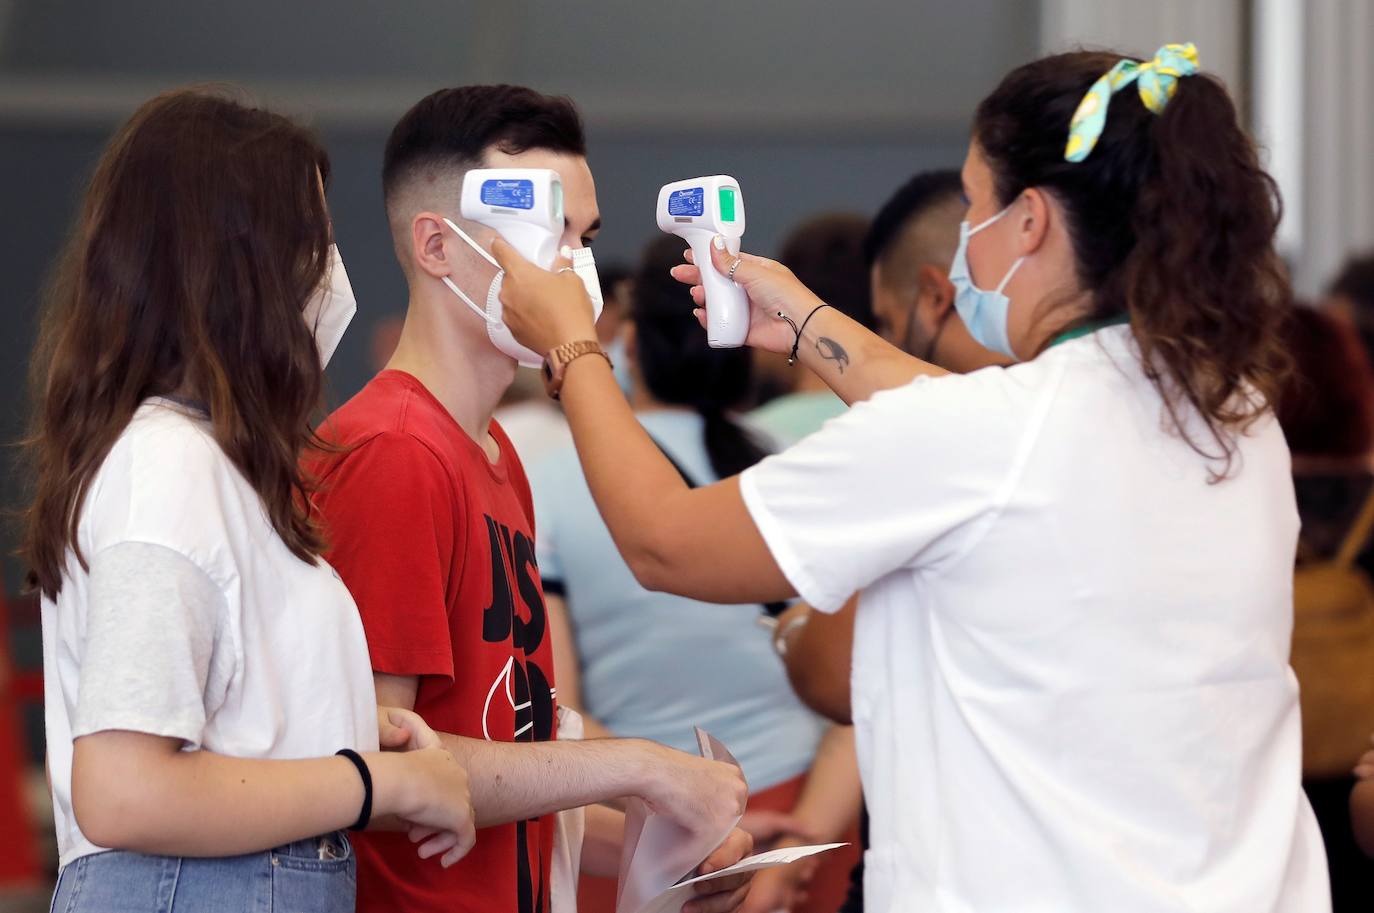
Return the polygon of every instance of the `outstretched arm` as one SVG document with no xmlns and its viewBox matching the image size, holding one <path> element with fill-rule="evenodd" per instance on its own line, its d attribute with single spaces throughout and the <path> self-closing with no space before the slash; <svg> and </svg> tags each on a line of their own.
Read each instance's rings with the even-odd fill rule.
<svg viewBox="0 0 1374 913">
<path fill-rule="evenodd" d="M 747 785 L 739 771 L 731 765 L 711 761 L 638 739 L 597 739 L 584 741 L 514 742 L 490 741 L 439 732 L 441 743 L 467 767 L 472 804 L 478 828 L 515 821 L 622 797 L 637 796 L 689 828 L 708 827 L 741 814 L 747 797 Z M 413 708 L 418 685 L 416 676 L 374 675 L 379 701 L 391 707 Z"/>
<path fill-rule="evenodd" d="M 751 322 L 747 345 L 790 354 L 795 344 L 797 360 L 818 375 L 848 404 L 866 400 L 878 391 L 903 386 L 919 376 L 937 376 L 949 373 L 944 369 L 911 356 L 821 300 L 798 280 L 786 266 L 768 259 L 741 253 L 737 268 L 734 257 L 721 246 L 712 246 L 713 267 L 726 274 L 734 267 L 734 279 L 748 294 L 751 305 Z M 701 308 L 704 304 L 704 291 L 700 283 L 700 266 L 689 263 L 673 269 L 673 276 L 691 287 L 692 299 Z M 692 250 L 684 255 L 691 262 Z"/>
</svg>

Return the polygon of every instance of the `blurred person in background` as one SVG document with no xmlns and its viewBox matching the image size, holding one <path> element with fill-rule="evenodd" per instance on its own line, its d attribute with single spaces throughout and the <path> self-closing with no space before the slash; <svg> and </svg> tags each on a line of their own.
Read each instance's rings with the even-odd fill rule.
<svg viewBox="0 0 1374 913">
<path fill-rule="evenodd" d="M 1374 865 L 1353 842 L 1351 804 L 1355 768 L 1374 728 L 1374 588 L 1371 584 L 1374 556 L 1368 524 L 1374 517 L 1374 371 L 1352 326 L 1330 311 L 1297 306 L 1285 328 L 1286 347 L 1295 365 L 1275 410 L 1292 452 L 1292 472 L 1301 527 L 1295 576 L 1292 663 L 1299 680 L 1304 742 L 1304 787 L 1322 830 L 1330 873 L 1334 913 L 1364 913 L 1374 909 Z"/>
<path fill-rule="evenodd" d="M 1358 781 L 1350 796 L 1350 814 L 1354 837 L 1359 847 L 1369 859 L 1374 859 L 1374 748 L 1363 755 L 1355 771 Z"/>
<path fill-rule="evenodd" d="M 812 217 L 797 226 L 782 244 L 780 259 L 833 306 L 866 327 L 874 327 L 868 279 L 864 261 L 863 243 L 869 224 L 865 216 L 846 213 L 830 213 Z M 786 356 L 757 349 L 753 351 L 758 407 L 748 414 L 748 424 L 768 436 L 770 443 L 787 447 L 847 408 L 819 377 L 801 365 L 789 365 Z"/>
<path fill-rule="evenodd" d="M 949 277 L 949 268 L 959 244 L 959 224 L 967 208 L 958 170 L 950 169 L 917 173 L 889 198 L 874 218 L 863 244 L 864 261 L 867 266 L 876 331 L 889 343 L 918 358 L 961 374 L 987 366 L 1012 364 L 1012 360 L 975 342 L 955 312 L 956 290 Z"/>
<path fill-rule="evenodd" d="M 36 414 L 28 453 L 35 475 L 23 552 L 42 602 L 46 743 L 61 863 L 53 907 L 66 913 L 135 911 L 354 910 L 355 860 L 343 830 L 396 818 L 440 832 L 409 852 L 422 867 L 450 866 L 473 846 L 473 819 L 464 769 L 413 713 L 377 708 L 364 634 L 350 593 L 321 556 L 325 540 L 298 457 L 320 444 L 309 425 L 321 398 L 323 369 L 356 308 L 324 200 L 330 162 L 312 135 L 279 115 L 201 90 L 170 92 L 144 104 L 112 139 L 95 169 L 49 300 L 32 371 Z M 378 752 L 379 747 L 423 749 L 402 754 Z"/>
<path fill-rule="evenodd" d="M 728 745 L 744 769 L 751 791 L 745 825 L 762 845 L 779 837 L 811 836 L 810 829 L 787 816 L 758 814 L 814 810 L 858 793 L 857 779 L 828 780 L 825 768 L 811 769 L 824 726 L 792 693 L 766 631 L 758 622 L 761 605 L 713 605 L 644 589 L 621 558 L 590 494 L 571 443 L 530 470 L 539 536 L 538 559 L 554 640 L 559 701 L 582 712 L 590 737 L 636 736 L 691 751 L 696 724 Z M 707 485 L 752 466 L 766 453 L 731 413 L 748 396 L 751 365 L 748 350 L 706 348 L 684 289 L 668 273 L 681 260 L 682 240 L 664 236 L 647 246 L 633 283 L 633 294 L 622 332 L 636 418 L 689 485 Z M 797 909 L 834 911 L 854 856 L 835 851 L 824 858 L 808 889 L 814 903 Z M 758 874 L 745 909 L 765 913 L 795 903 L 795 894 L 771 871 Z M 583 879 L 581 909 L 609 909 L 615 902 L 615 881 Z M 848 815 L 825 838 L 840 837 L 854 821 L 856 799 L 848 799 Z"/>
<path fill-rule="evenodd" d="M 1329 288 L 1322 304 L 1322 309 L 1329 310 L 1352 325 L 1358 334 L 1362 345 L 1368 358 L 1374 362 L 1374 252 L 1349 258 Z"/>
</svg>

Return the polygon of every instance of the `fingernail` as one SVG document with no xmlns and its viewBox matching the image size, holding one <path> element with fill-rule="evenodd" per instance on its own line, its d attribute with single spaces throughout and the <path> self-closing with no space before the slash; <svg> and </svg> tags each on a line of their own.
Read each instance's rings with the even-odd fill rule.
<svg viewBox="0 0 1374 913">
<path fill-rule="evenodd" d="M 724 250 L 726 245 L 723 236 L 715 235 L 712 241 L 713 246 L 718 250 Z"/>
<path fill-rule="evenodd" d="M 559 251 L 560 256 L 567 259 L 571 259 L 572 255 L 572 248 L 568 245 L 563 245 Z"/>
</svg>

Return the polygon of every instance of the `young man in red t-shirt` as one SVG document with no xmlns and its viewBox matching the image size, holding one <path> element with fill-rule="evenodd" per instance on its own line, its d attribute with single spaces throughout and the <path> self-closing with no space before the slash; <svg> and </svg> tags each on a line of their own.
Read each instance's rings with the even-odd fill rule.
<svg viewBox="0 0 1374 913">
<path fill-rule="evenodd" d="M 360 911 L 547 913 L 554 812 L 588 805 L 582 870 L 613 877 L 618 871 L 624 815 L 594 803 L 634 795 L 695 830 L 742 811 L 747 788 L 735 768 L 630 738 L 559 743 L 550 632 L 535 557 L 532 500 L 521 462 L 491 413 L 515 376 L 516 361 L 493 346 L 485 322 L 456 296 L 449 282 L 483 305 L 496 272 L 444 222 L 450 219 L 483 244 L 493 233 L 459 217 L 460 192 L 465 171 L 477 167 L 553 168 L 563 180 L 566 227 L 562 245 L 589 246 L 601 224 L 579 116 L 570 101 L 511 86 L 471 86 L 439 91 L 417 103 L 396 125 L 387 144 L 383 174 L 387 210 L 397 255 L 411 291 L 405 323 L 395 354 L 384 371 L 321 426 L 322 435 L 342 448 L 318 466 L 331 561 L 355 596 L 368 638 L 380 704 L 415 708 L 467 765 L 479 832 L 475 848 L 450 870 L 420 863 L 405 834 L 364 834 L 358 842 Z M 725 913 L 741 903 L 748 879 L 717 882 L 687 913 Z M 753 844 L 735 830 L 703 866 L 717 870 L 745 856 Z"/>
</svg>

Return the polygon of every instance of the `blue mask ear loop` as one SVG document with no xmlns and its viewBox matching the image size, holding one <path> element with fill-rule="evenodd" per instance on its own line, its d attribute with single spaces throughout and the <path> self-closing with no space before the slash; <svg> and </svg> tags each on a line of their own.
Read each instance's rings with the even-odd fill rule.
<svg viewBox="0 0 1374 913">
<path fill-rule="evenodd" d="M 1012 207 L 1016 204 L 1017 200 L 1013 200 L 1002 210 L 993 216 L 985 220 L 975 227 L 969 228 L 967 237 L 969 238 L 991 225 L 1005 217 Z M 998 294 L 1002 293 L 1005 287 L 1025 260 L 1024 255 L 1015 261 L 994 290 Z M 972 285 L 971 272 L 968 279 Z"/>
</svg>

